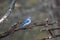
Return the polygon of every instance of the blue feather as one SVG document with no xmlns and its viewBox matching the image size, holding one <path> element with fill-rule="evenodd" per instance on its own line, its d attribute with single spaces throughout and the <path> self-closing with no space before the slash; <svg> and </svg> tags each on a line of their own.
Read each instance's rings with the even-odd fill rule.
<svg viewBox="0 0 60 40">
<path fill-rule="evenodd" d="M 21 27 L 25 27 L 26 25 L 30 24 L 31 20 L 30 18 L 32 17 L 30 17 L 28 18 L 22 23 Z"/>
<path fill-rule="evenodd" d="M 19 26 L 21 27 L 16 28 L 16 30 L 20 28 L 24 28 L 25 27 L 31 23 L 31 17 L 29 17 Z"/>
</svg>

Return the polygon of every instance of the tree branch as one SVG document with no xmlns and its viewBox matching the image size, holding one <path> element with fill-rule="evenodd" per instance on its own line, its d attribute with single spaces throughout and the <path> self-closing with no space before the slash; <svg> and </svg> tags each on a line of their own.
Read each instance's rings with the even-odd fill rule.
<svg viewBox="0 0 60 40">
<path fill-rule="evenodd" d="M 11 14 L 12 10 L 14 7 L 16 0 L 12 0 L 12 3 L 10 5 L 9 9 L 8 9 L 6 14 L 0 19 L 0 23 L 1 23 Z"/>
<path fill-rule="evenodd" d="M 11 26 L 10 27 L 6 32 L 0 33 L 0 39 L 6 37 L 12 33 L 17 32 L 15 31 L 22 30 L 31 29 L 32 27 L 41 26 L 45 26 L 46 24 L 45 23 L 41 24 L 36 25 L 38 24 L 36 23 L 30 24 L 35 26 L 29 27 L 30 25 L 28 27 L 24 28 L 22 28 L 15 30 L 18 26 L 19 27 L 22 22 L 18 22 L 13 25 Z M 51 23 L 47 25 L 53 25 Z"/>
</svg>

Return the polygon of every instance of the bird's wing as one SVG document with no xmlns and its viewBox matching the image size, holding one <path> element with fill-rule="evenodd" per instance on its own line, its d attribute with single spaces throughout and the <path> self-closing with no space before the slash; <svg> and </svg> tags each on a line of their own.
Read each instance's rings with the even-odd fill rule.
<svg viewBox="0 0 60 40">
<path fill-rule="evenodd" d="M 22 23 L 21 27 L 22 26 L 26 25 L 29 21 L 30 20 L 26 20 Z"/>
</svg>

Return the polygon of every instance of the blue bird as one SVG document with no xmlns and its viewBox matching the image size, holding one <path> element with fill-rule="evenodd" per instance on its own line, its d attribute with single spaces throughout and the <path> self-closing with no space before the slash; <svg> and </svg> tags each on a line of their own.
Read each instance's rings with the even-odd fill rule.
<svg viewBox="0 0 60 40">
<path fill-rule="evenodd" d="M 29 17 L 22 23 L 21 27 L 24 27 L 30 24 L 31 22 L 31 17 Z"/>
<path fill-rule="evenodd" d="M 28 17 L 21 25 L 21 26 L 16 29 L 23 28 L 31 23 L 31 17 Z"/>
</svg>

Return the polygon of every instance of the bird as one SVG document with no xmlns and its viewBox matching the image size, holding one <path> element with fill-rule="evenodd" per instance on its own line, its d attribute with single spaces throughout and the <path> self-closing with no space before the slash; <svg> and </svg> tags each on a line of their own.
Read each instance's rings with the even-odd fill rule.
<svg viewBox="0 0 60 40">
<path fill-rule="evenodd" d="M 31 17 L 29 17 L 20 25 L 21 26 L 16 29 L 16 30 L 22 28 L 24 28 L 31 23 Z"/>
<path fill-rule="evenodd" d="M 24 27 L 30 24 L 31 22 L 31 17 L 29 17 L 22 23 L 21 27 Z"/>
</svg>

